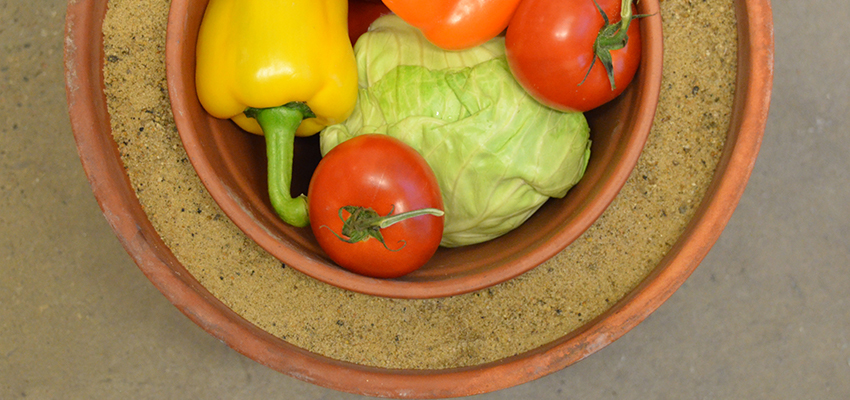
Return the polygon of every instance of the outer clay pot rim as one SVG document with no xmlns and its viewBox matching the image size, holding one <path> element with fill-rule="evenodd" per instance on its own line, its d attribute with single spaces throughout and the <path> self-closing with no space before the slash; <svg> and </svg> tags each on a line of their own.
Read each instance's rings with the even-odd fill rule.
<svg viewBox="0 0 850 400">
<path fill-rule="evenodd" d="M 337 390 L 365 395 L 404 398 L 445 398 L 485 393 L 525 383 L 566 367 L 601 349 L 626 333 L 666 301 L 693 271 L 716 241 L 734 211 L 752 171 L 766 124 L 773 73 L 773 35 L 772 14 L 769 0 L 737 0 L 739 43 L 737 88 L 728 140 L 714 178 L 699 209 L 674 247 L 650 276 L 637 288 L 608 311 L 578 330 L 547 345 L 507 359 L 467 368 L 417 371 L 376 368 L 330 359 L 293 346 L 256 327 L 232 311 L 197 282 L 177 260 L 152 227 L 132 189 L 111 134 L 103 89 L 102 61 L 103 55 L 101 28 L 107 0 L 69 2 L 67 11 L 65 53 L 66 89 L 72 126 L 83 166 L 100 207 L 122 244 L 146 276 L 178 309 L 211 334 L 246 356 L 292 377 Z"/>
</svg>

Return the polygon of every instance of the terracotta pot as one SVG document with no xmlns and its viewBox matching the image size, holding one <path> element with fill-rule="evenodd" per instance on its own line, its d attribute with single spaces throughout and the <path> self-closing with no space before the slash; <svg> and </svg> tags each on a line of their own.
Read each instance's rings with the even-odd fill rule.
<svg viewBox="0 0 850 400">
<path fill-rule="evenodd" d="M 404 398 L 440 398 L 480 394 L 518 385 L 564 368 L 603 348 L 633 328 L 671 296 L 702 260 L 721 233 L 739 200 L 754 165 L 766 122 L 773 72 L 773 30 L 769 0 L 737 0 L 739 46 L 737 87 L 731 124 L 726 145 L 711 185 L 699 209 L 674 247 L 644 282 L 609 310 L 581 328 L 544 346 L 503 360 L 467 368 L 440 370 L 394 370 L 370 367 L 335 360 L 302 350 L 263 331 L 233 312 L 198 283 L 175 258 L 152 227 L 135 196 L 111 135 L 103 88 L 102 64 L 103 58 L 101 27 L 106 7 L 106 0 L 68 2 L 65 55 L 67 95 L 73 130 L 84 169 L 106 218 L 129 253 L 143 272 L 161 292 L 187 316 L 214 336 L 248 357 L 288 375 L 329 388 L 365 395 Z"/>
<path fill-rule="evenodd" d="M 349 290 L 386 297 L 413 298 L 437 298 L 474 291 L 508 280 L 539 265 L 561 251 L 585 231 L 605 210 L 622 187 L 636 164 L 647 138 L 654 117 L 660 90 L 662 63 L 661 18 L 642 19 L 642 63 L 636 78 L 625 93 L 612 102 L 588 114 L 592 142 L 591 157 L 584 177 L 564 198 L 550 200 L 520 227 L 503 236 L 481 244 L 450 249 L 441 247 L 431 260 L 420 269 L 400 278 L 391 280 L 370 278 L 346 271 L 333 263 L 318 245 L 310 228 L 294 228 L 278 218 L 268 199 L 264 138 L 241 131 L 233 122 L 210 117 L 199 103 L 195 89 L 195 45 L 200 24 L 207 1 L 176 0 L 171 3 L 166 50 L 167 79 L 175 122 L 189 158 L 206 188 L 228 217 L 251 238 L 267 251 L 288 265 L 316 279 Z M 311 175 L 320 158 L 317 135 L 309 138 L 297 138 L 293 171 L 293 195 L 306 192 Z M 351 1 L 352 27 L 366 26 L 380 13 L 373 11 L 383 5 L 368 2 Z M 658 8 L 657 0 L 641 1 L 641 13 L 651 13 Z"/>
</svg>

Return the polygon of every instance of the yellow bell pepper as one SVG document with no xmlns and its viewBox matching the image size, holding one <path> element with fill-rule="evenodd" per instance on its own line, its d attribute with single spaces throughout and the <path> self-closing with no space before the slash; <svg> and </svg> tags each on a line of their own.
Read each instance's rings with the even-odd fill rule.
<svg viewBox="0 0 850 400">
<path fill-rule="evenodd" d="M 201 23 L 196 49 L 196 88 L 201 105 L 214 117 L 233 120 L 242 128 L 252 133 L 265 135 L 269 162 L 269 193 L 272 204 L 280 217 L 289 224 L 301 227 L 309 224 L 306 196 L 290 197 L 294 136 L 309 136 L 329 125 L 343 122 L 353 111 L 357 95 L 357 69 L 347 27 L 348 0 L 304 0 L 286 1 L 264 0 L 210 0 Z"/>
</svg>

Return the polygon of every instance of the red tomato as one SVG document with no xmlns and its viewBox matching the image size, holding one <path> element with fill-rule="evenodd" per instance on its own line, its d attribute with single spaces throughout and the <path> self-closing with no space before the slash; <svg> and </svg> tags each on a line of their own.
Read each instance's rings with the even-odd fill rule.
<svg viewBox="0 0 850 400">
<path fill-rule="evenodd" d="M 522 0 L 509 25 L 506 34 L 507 59 L 513 74 L 526 91 L 543 104 L 562 111 L 587 111 L 608 102 L 618 96 L 632 80 L 640 63 L 641 44 L 638 19 L 632 18 L 627 32 L 628 38 L 627 44 L 620 49 L 610 51 L 612 61 L 615 86 L 613 90 L 604 66 L 595 53 L 594 44 L 605 23 L 593 0 Z M 621 20 L 621 0 L 596 0 L 613 25 Z"/>
<path fill-rule="evenodd" d="M 348 10 L 348 23 L 349 35 L 352 45 L 356 43 L 357 39 L 368 30 L 369 26 L 379 17 L 391 13 L 387 7 L 379 0 L 349 0 Z"/>
<path fill-rule="evenodd" d="M 319 244 L 332 260 L 342 267 L 359 274 L 379 278 L 395 278 L 406 274 L 422 266 L 433 256 L 441 241 L 443 228 L 443 202 L 437 181 L 431 168 L 418 152 L 399 140 L 389 136 L 373 134 L 358 136 L 339 144 L 325 155 L 318 165 L 312 177 L 308 191 L 308 206 L 312 230 Z M 352 222 L 352 211 L 347 206 L 361 207 L 360 217 L 366 209 L 374 210 L 372 216 L 396 215 L 416 210 L 435 209 L 441 216 L 423 215 L 403 220 L 383 229 L 373 228 L 370 234 L 364 234 L 360 242 L 355 235 L 344 231 L 344 219 Z"/>
</svg>

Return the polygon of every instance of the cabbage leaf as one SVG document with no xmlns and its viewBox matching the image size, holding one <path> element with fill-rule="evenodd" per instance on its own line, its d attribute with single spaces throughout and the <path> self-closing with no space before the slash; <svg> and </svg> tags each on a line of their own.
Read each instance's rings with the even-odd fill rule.
<svg viewBox="0 0 850 400">
<path fill-rule="evenodd" d="M 380 17 L 355 45 L 360 85 L 357 105 L 353 114 L 343 123 L 327 127 L 320 135 L 322 155 L 344 140 L 367 133 L 387 134 L 400 139 L 421 153 L 434 171 L 441 189 L 445 208 L 445 226 L 441 246 L 453 247 L 478 243 L 503 235 L 523 223 L 550 197 L 563 197 L 583 176 L 590 154 L 589 127 L 583 114 L 556 111 L 541 104 L 528 95 L 512 76 L 505 58 L 504 38 L 497 38 L 483 45 L 465 51 L 445 51 L 433 45 L 415 28 L 393 15 Z"/>
</svg>

